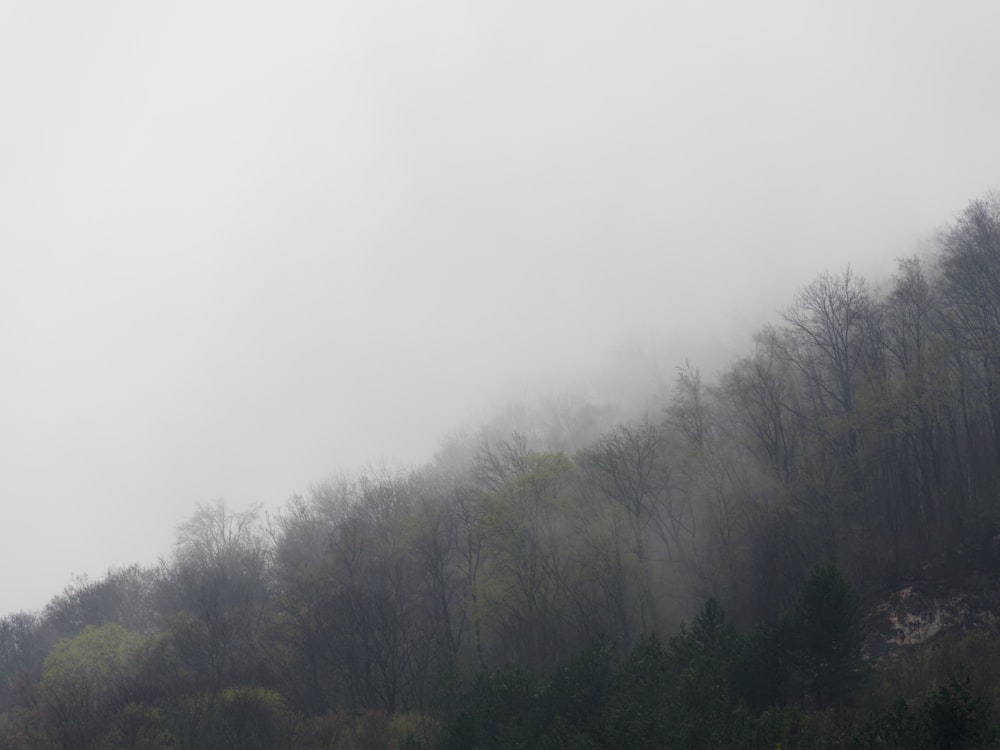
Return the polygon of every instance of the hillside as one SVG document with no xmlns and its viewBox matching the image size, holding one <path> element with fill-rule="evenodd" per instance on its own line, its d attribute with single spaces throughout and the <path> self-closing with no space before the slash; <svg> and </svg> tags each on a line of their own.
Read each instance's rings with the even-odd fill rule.
<svg viewBox="0 0 1000 750">
<path fill-rule="evenodd" d="M 272 514 L 210 502 L 178 528 L 174 550 L 155 567 L 132 566 L 73 582 L 40 613 L 9 613 L 0 624 L 0 748 L 642 747 L 989 747 L 998 743 L 988 708 L 997 700 L 1000 527 L 1000 198 L 974 200 L 942 236 L 937 258 L 901 260 L 895 277 L 877 285 L 846 269 L 821 274 L 788 303 L 780 325 L 759 331 L 753 348 L 711 382 L 690 364 L 679 369 L 670 399 L 639 420 L 602 426 L 603 406 L 575 403 L 552 421 L 526 411 L 507 434 L 488 429 L 457 439 L 427 465 L 405 469 L 380 467 L 332 478 Z"/>
</svg>

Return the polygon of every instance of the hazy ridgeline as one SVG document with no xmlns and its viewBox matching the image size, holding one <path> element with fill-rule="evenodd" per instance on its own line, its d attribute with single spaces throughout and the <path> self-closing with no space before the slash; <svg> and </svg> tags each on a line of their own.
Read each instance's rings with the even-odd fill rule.
<svg viewBox="0 0 1000 750">
<path fill-rule="evenodd" d="M 330 737 L 361 733 L 361 716 L 386 747 L 408 735 L 417 747 L 454 719 L 460 696 L 479 695 L 489 674 L 546 677 L 601 642 L 605 676 L 638 667 L 627 658 L 679 659 L 683 649 L 738 636 L 704 600 L 713 596 L 744 633 L 761 623 L 808 622 L 809 592 L 871 592 L 939 570 L 977 569 L 995 560 L 995 538 L 1000 528 L 1000 199 L 991 196 L 973 202 L 943 234 L 934 257 L 902 259 L 892 279 L 868 281 L 848 268 L 821 274 L 788 303 L 778 324 L 758 332 L 752 349 L 711 380 L 690 363 L 678 369 L 671 395 L 638 418 L 619 423 L 610 407 L 570 400 L 509 413 L 487 428 L 452 438 L 429 464 L 411 469 L 375 467 L 325 481 L 272 514 L 208 503 L 178 529 L 175 548 L 154 568 L 122 567 L 97 580 L 75 580 L 40 613 L 14 613 L 0 621 L 1 747 L 330 747 Z M 759 705 L 727 693 L 751 718 L 790 703 L 810 710 L 851 703 L 841 682 L 823 682 L 831 661 L 809 661 L 827 645 L 796 641 L 786 653 L 799 655 L 784 677 L 748 693 L 766 698 Z M 665 639 L 698 613 L 697 628 L 658 652 L 649 635 Z M 647 402 L 653 394 L 624 394 L 622 401 Z"/>
</svg>

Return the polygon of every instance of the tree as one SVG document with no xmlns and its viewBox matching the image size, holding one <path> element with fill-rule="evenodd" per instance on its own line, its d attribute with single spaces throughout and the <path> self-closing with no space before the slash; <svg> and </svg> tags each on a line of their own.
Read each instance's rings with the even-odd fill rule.
<svg viewBox="0 0 1000 750">
<path fill-rule="evenodd" d="M 678 370 L 676 391 L 667 410 L 667 440 L 673 476 L 673 495 L 684 499 L 682 505 L 690 514 L 691 537 L 697 529 L 697 539 L 686 552 L 686 565 L 699 577 L 702 596 L 730 598 L 735 592 L 737 579 L 747 563 L 747 538 L 751 530 L 765 519 L 776 494 L 775 480 L 761 470 L 757 447 L 745 427 L 744 396 L 734 397 L 734 378 L 730 378 L 726 388 L 705 386 L 698 370 L 688 364 Z"/>
<path fill-rule="evenodd" d="M 894 468 L 901 477 L 913 478 L 909 494 L 916 502 L 911 512 L 925 525 L 935 520 L 935 496 L 941 488 L 943 466 L 941 421 L 938 415 L 945 375 L 939 365 L 940 356 L 935 350 L 940 350 L 939 300 L 918 258 L 899 260 L 899 270 L 886 306 L 886 347 L 894 373 L 894 393 L 893 408 L 903 441 L 906 466 Z"/>
<path fill-rule="evenodd" d="M 138 660 L 143 648 L 144 638 L 112 622 L 99 627 L 89 626 L 76 636 L 59 642 L 45 660 L 39 690 L 43 716 L 61 747 L 70 750 L 85 747 L 104 719 L 128 699 L 130 684 L 138 672 Z"/>
<path fill-rule="evenodd" d="M 336 673 L 340 699 L 353 710 L 380 709 L 389 713 L 422 707 L 438 697 L 428 680 L 440 665 L 442 643 L 439 598 L 427 596 L 428 570 L 413 546 L 414 538 L 420 536 L 417 516 L 421 487 L 413 474 L 382 471 L 361 476 L 354 486 L 354 500 L 331 534 L 326 578 L 327 648 L 330 668 Z"/>
<path fill-rule="evenodd" d="M 191 518 L 179 527 L 174 560 L 165 572 L 168 605 L 176 614 L 170 619 L 170 629 L 177 652 L 200 680 L 217 688 L 230 681 L 245 679 L 260 667 L 260 640 L 265 628 L 269 593 L 268 581 L 269 549 L 257 525 L 257 509 L 234 513 L 221 501 L 210 505 L 201 506 Z"/>
<path fill-rule="evenodd" d="M 985 438 L 992 451 L 990 461 L 977 466 L 977 480 L 988 482 L 979 486 L 984 489 L 992 483 L 1000 461 L 1000 195 L 991 195 L 986 198 L 972 201 L 942 241 L 942 293 L 950 331 L 968 357 L 964 362 L 967 382 L 979 402 L 965 407 L 981 408 L 984 419 L 981 428 L 975 415 L 966 413 L 965 426 L 971 440 Z"/>
<path fill-rule="evenodd" d="M 494 492 L 484 496 L 481 521 L 484 533 L 484 573 L 479 580 L 480 596 L 490 616 L 484 618 L 484 625 L 492 637 L 493 650 L 499 662 L 520 664 L 541 672 L 551 669 L 576 641 L 567 637 L 572 628 L 566 628 L 567 592 L 565 581 L 567 570 L 566 539 L 561 526 L 574 467 L 564 455 L 541 453 L 525 457 L 525 471 L 508 479 Z"/>
<path fill-rule="evenodd" d="M 973 694 L 969 676 L 961 677 L 952 675 L 947 683 L 926 701 L 916 720 L 917 736 L 927 742 L 927 747 L 956 749 L 987 747 L 997 738 L 990 725 L 991 706 L 982 696 Z"/>
<path fill-rule="evenodd" d="M 112 621 L 134 631 L 152 634 L 159 625 L 156 599 L 160 583 L 160 571 L 134 564 L 126 567 L 109 570 L 101 580 L 93 581 L 85 576 L 77 578 L 46 605 L 44 616 L 47 623 L 59 634 L 65 637 L 75 635 L 88 625 L 98 626 Z"/>
<path fill-rule="evenodd" d="M 774 339 L 778 354 L 799 383 L 803 433 L 797 452 L 794 493 L 795 510 L 805 511 L 809 526 L 823 547 L 823 556 L 831 558 L 837 554 L 838 532 L 842 519 L 865 500 L 862 421 L 870 414 L 868 408 L 859 409 L 871 391 L 885 387 L 881 353 L 881 325 L 879 309 L 864 280 L 847 268 L 838 275 L 823 273 L 797 295 L 792 306 L 783 313 L 785 325 Z"/>
<path fill-rule="evenodd" d="M 595 446 L 583 454 L 583 465 L 590 482 L 604 498 L 624 511 L 632 534 L 633 550 L 641 566 L 646 570 L 650 560 L 648 533 L 652 531 L 663 544 L 667 560 L 676 556 L 683 536 L 692 532 L 689 510 L 686 505 L 674 502 L 670 484 L 671 472 L 666 460 L 664 443 L 661 433 L 649 420 L 633 425 L 621 425 L 604 435 Z"/>
<path fill-rule="evenodd" d="M 404 537 L 414 565 L 416 593 L 421 600 L 426 619 L 431 656 L 429 678 L 440 688 L 453 688 L 460 668 L 459 660 L 470 624 L 465 606 L 468 590 L 459 546 L 460 522 L 449 502 L 454 496 L 454 488 L 446 486 L 432 486 L 424 489 L 413 508 Z M 429 702 L 433 700 L 435 691 L 429 685 L 421 690 Z M 447 696 L 442 694 L 440 700 L 447 702 Z"/>
<path fill-rule="evenodd" d="M 779 357 L 778 334 L 771 328 L 755 336 L 756 350 L 753 355 L 739 360 L 723 379 L 722 387 L 747 434 L 747 442 L 752 452 L 762 458 L 777 478 L 788 485 L 795 475 L 800 447 L 802 412 L 787 363 Z"/>
<path fill-rule="evenodd" d="M 22 611 L 9 614 L 0 620 L 0 685 L 5 685 L 14 675 L 23 670 L 34 670 L 41 666 L 47 644 L 42 642 L 40 630 L 40 621 L 37 615 Z"/>
<path fill-rule="evenodd" d="M 319 713 L 326 711 L 336 690 L 330 652 L 333 614 L 331 610 L 330 561 L 330 539 L 337 525 L 348 511 L 349 489 L 344 481 L 314 486 L 308 498 L 295 497 L 269 520 L 269 531 L 274 552 L 272 573 L 276 592 L 273 600 L 274 616 L 268 632 L 275 669 L 286 685 L 287 693 L 297 706 Z"/>
<path fill-rule="evenodd" d="M 865 318 L 870 309 L 871 301 L 867 284 L 848 267 L 838 276 L 825 272 L 797 295 L 792 306 L 782 314 L 788 328 L 790 346 L 786 351 L 788 358 L 804 375 L 812 387 L 819 413 L 850 412 L 854 407 L 857 383 L 856 374 L 864 361 L 861 355 Z"/>
<path fill-rule="evenodd" d="M 845 703 L 862 675 L 862 650 L 864 639 L 860 605 L 856 595 L 834 566 L 816 567 L 801 587 L 791 615 L 792 621 L 792 641 L 800 669 L 803 690 L 810 690 L 820 705 Z"/>
<path fill-rule="evenodd" d="M 509 440 L 500 440 L 493 443 L 484 442 L 477 455 L 474 469 L 477 482 L 486 491 L 497 491 L 509 480 L 530 471 L 531 452 L 528 447 L 527 438 L 523 433 L 514 432 Z"/>
</svg>

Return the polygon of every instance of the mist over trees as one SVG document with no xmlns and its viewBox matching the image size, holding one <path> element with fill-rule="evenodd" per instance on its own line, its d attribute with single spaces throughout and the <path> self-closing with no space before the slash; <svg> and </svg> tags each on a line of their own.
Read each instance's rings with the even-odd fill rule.
<svg viewBox="0 0 1000 750">
<path fill-rule="evenodd" d="M 861 597 L 939 571 L 983 570 L 995 563 L 1000 525 L 1000 196 L 974 200 L 941 237 L 936 258 L 903 258 L 889 280 L 866 280 L 849 268 L 820 273 L 783 308 L 780 323 L 757 332 L 750 350 L 713 378 L 688 362 L 678 369 L 671 397 L 642 419 L 607 425 L 603 408 L 579 402 L 548 421 L 527 419 L 515 429 L 455 437 L 428 465 L 407 469 L 375 467 L 327 480 L 272 513 L 207 503 L 177 530 L 175 547 L 157 566 L 116 568 L 97 581 L 77 579 L 38 613 L 12 613 L 0 621 L 0 748 L 305 747 L 558 747 L 728 747 L 741 737 L 752 746 L 813 747 L 822 739 L 806 720 L 809 712 L 855 708 L 863 680 Z M 924 707 L 857 731 L 855 747 L 918 747 L 957 715 L 968 737 L 988 737 L 988 710 L 960 679 L 932 693 Z M 870 729 L 884 744 L 863 744 Z"/>
</svg>

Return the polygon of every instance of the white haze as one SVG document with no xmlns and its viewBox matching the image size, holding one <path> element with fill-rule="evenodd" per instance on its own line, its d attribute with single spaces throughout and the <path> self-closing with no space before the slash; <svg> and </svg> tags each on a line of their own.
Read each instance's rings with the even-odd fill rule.
<svg viewBox="0 0 1000 750">
<path fill-rule="evenodd" d="M 508 401 L 572 389 L 611 399 L 602 382 L 651 383 L 687 357 L 711 371 L 746 349 L 750 334 L 820 271 L 846 265 L 877 279 L 976 196 L 998 186 L 1000 99 L 995 95 L 1000 4 L 985 2 L 494 2 L 122 1 L 8 0 L 0 5 L 0 525 L 0 611 L 40 607 L 75 574 L 101 575 L 110 566 L 152 561 L 170 550 L 176 525 L 202 501 L 276 505 L 332 473 L 376 461 L 417 464 L 428 461 L 449 429 L 485 418 Z"/>
</svg>

